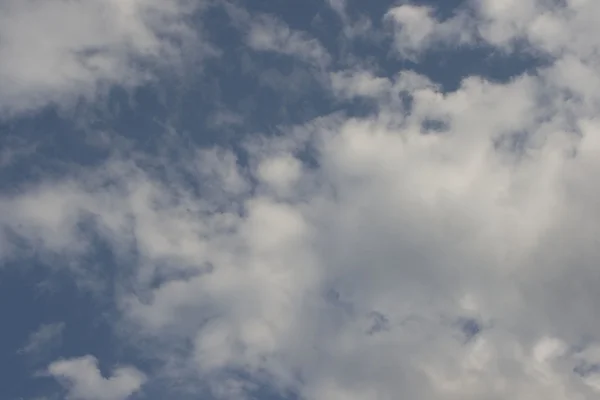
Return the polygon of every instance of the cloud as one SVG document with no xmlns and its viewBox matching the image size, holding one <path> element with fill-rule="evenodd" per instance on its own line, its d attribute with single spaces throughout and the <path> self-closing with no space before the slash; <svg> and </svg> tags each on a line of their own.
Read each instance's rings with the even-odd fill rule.
<svg viewBox="0 0 600 400">
<path fill-rule="evenodd" d="M 211 49 L 195 39 L 195 32 L 184 20 L 198 6 L 193 2 L 181 1 L 129 0 L 51 1 L 41 2 L 34 0 L 7 0 L 0 5 L 0 59 L 0 79 L 3 83 L 0 92 L 0 114 L 12 115 L 33 110 L 51 104 L 63 105 L 75 102 L 80 98 L 93 100 L 113 85 L 132 87 L 148 82 L 157 68 L 175 68 L 183 59 L 182 48 L 175 43 L 184 43 L 195 40 L 195 51 L 205 55 L 213 53 Z"/>
<path fill-rule="evenodd" d="M 273 17 L 264 15 L 257 18 L 250 23 L 247 39 L 248 46 L 254 50 L 279 53 L 293 57 L 308 63 L 316 67 L 325 68 L 330 61 L 330 56 L 324 47 L 315 39 L 305 32 L 296 31 L 291 29 L 284 23 Z"/>
<path fill-rule="evenodd" d="M 131 367 L 118 367 L 114 369 L 111 376 L 107 378 L 103 377 L 98 367 L 98 361 L 92 356 L 85 356 L 83 357 L 56 361 L 48 367 L 48 373 L 55 378 L 58 379 L 67 391 L 67 398 L 81 400 L 123 400 L 140 390 L 146 379 L 145 375 L 135 368 Z"/>
<path fill-rule="evenodd" d="M 375 32 L 371 19 L 364 15 L 360 15 L 358 19 L 354 20 L 348 13 L 348 5 L 346 0 L 328 0 L 326 2 L 333 12 L 337 14 L 343 25 L 343 32 L 347 39 L 364 38 L 371 36 Z"/>
<path fill-rule="evenodd" d="M 597 61 L 597 43 L 593 38 L 598 28 L 593 17 L 600 9 L 596 2 L 586 1 L 572 1 L 560 2 L 539 0 L 509 1 L 484 0 L 467 2 L 456 10 L 450 18 L 440 20 L 435 14 L 435 9 L 431 7 L 406 4 L 391 8 L 383 18 L 392 24 L 395 49 L 400 56 L 412 60 L 417 60 L 420 55 L 436 48 L 444 48 L 455 49 L 461 46 L 491 46 L 510 54 L 516 51 L 549 56 L 553 58 L 571 54 L 585 62 Z"/>
<path fill-rule="evenodd" d="M 341 71 L 331 74 L 331 86 L 334 93 L 343 98 L 366 97 L 379 97 L 389 91 L 390 87 L 390 82 L 387 78 L 377 77 L 371 72 L 367 70 Z"/>
<path fill-rule="evenodd" d="M 400 389 L 418 398 L 569 398 L 578 394 L 591 397 L 595 386 L 571 371 L 580 360 L 571 348 L 580 344 L 582 332 L 594 332 L 599 322 L 579 315 L 591 315 L 596 291 L 579 286 L 590 280 L 596 252 L 590 240 L 595 237 L 593 195 L 584 180 L 572 178 L 592 173 L 596 151 L 592 132 L 578 140 L 560 130 L 564 109 L 548 119 L 543 93 L 551 87 L 542 77 L 525 76 L 503 85 L 469 77 L 456 92 L 443 93 L 432 83 L 417 74 L 401 74 L 393 79 L 389 91 L 411 96 L 411 108 L 383 99 L 377 114 L 351 118 L 332 116 L 289 131 L 280 139 L 264 138 L 247 147 L 254 162 L 244 171 L 228 151 L 186 153 L 170 168 L 184 171 L 192 165 L 193 177 L 207 189 L 199 198 L 186 183 L 174 177 L 165 183 L 135 164 L 114 162 L 66 186 L 49 185 L 40 192 L 24 193 L 14 200 L 24 211 L 7 213 L 23 226 L 44 227 L 54 234 L 38 236 L 39 244 L 56 250 L 70 242 L 75 225 L 68 216 L 80 209 L 98 216 L 99 230 L 121 245 L 134 242 L 141 261 L 135 275 L 139 291 L 126 293 L 119 299 L 125 321 L 138 327 L 136 333 L 173 343 L 192 340 L 191 355 L 177 361 L 193 367 L 209 384 L 218 385 L 217 375 L 238 368 L 273 385 L 295 388 L 309 398 L 392 398 Z M 517 159 L 512 150 L 495 144 L 522 130 L 529 134 L 523 156 Z M 492 322 L 492 328 L 480 330 L 465 344 L 463 329 L 457 323 L 465 318 Z M 448 131 L 435 135 L 421 135 L 421 126 L 428 119 L 445 119 Z M 294 154 L 307 145 L 317 154 L 317 165 L 311 167 Z M 60 208 L 38 208 L 29 201 L 61 198 Z M 375 314 L 386 320 L 386 329 L 373 332 Z M 561 306 L 566 301 L 579 311 L 565 315 Z M 580 154 L 574 159 L 562 155 L 573 145 Z M 156 273 L 164 277 L 158 288 L 149 285 Z M 116 183 L 115 190 L 100 189 L 106 180 Z M 249 175 L 260 179 L 251 192 Z"/>
<path fill-rule="evenodd" d="M 280 127 L 280 135 L 253 135 L 241 143 L 242 154 L 226 149 L 197 150 L 175 140 L 164 142 L 170 156 L 118 153 L 101 166 L 81 170 L 59 181 L 32 186 L 0 201 L 0 222 L 7 235 L 1 245 L 18 255 L 15 237 L 32 244 L 42 253 L 75 260 L 92 245 L 79 232 L 79 222 L 92 216 L 95 228 L 115 250 L 117 266 L 127 265 L 128 278 L 116 292 L 122 338 L 162 366 L 156 376 L 174 379 L 170 391 L 182 382 L 218 396 L 250 396 L 261 384 L 283 395 L 291 391 L 303 398 L 345 400 L 415 398 L 427 400 L 468 399 L 592 399 L 598 396 L 598 351 L 600 320 L 594 316 L 600 299 L 597 288 L 599 193 L 592 184 L 600 167 L 597 77 L 594 40 L 576 21 L 577 12 L 594 12 L 591 3 L 573 1 L 564 6 L 545 7 L 542 2 L 503 2 L 505 9 L 484 1 L 474 16 L 461 15 L 487 45 L 501 47 L 533 25 L 522 23 L 530 15 L 523 3 L 546 11 L 545 18 L 573 28 L 571 42 L 555 46 L 554 29 L 537 27 L 536 36 L 527 36 L 531 49 L 552 55 L 545 65 L 501 83 L 478 76 L 466 76 L 456 90 L 446 91 L 431 78 L 410 71 L 384 76 L 365 70 L 337 71 L 328 63 L 333 95 L 346 99 L 363 96 L 372 99 L 375 107 L 360 115 L 341 112 L 319 117 L 302 125 Z M 72 397 L 106 400 L 122 399 L 137 391 L 146 379 L 138 370 L 118 368 L 110 379 L 102 378 L 92 357 L 52 363 L 49 372 L 66 380 Z M 439 43 L 452 44 L 454 22 L 438 21 L 428 9 L 406 5 L 391 9 L 396 50 L 404 57 L 416 57 Z M 318 64 L 322 56 L 315 43 L 267 18 L 248 41 L 255 49 L 286 53 Z M 503 32 L 504 26 L 521 26 L 511 38 Z"/>
<path fill-rule="evenodd" d="M 460 13 L 451 18 L 444 21 L 437 20 L 433 14 L 433 9 L 429 7 L 405 4 L 390 9 L 384 17 L 391 25 L 393 32 L 394 49 L 400 57 L 416 62 L 422 53 L 438 46 L 456 48 L 460 46 L 473 44 L 475 39 L 468 15 Z"/>
<path fill-rule="evenodd" d="M 40 325 L 37 330 L 30 334 L 25 345 L 19 350 L 19 354 L 23 354 L 29 357 L 37 357 L 47 352 L 52 350 L 61 344 L 63 332 L 65 328 L 65 323 L 61 322 L 56 323 L 46 324 Z"/>
</svg>

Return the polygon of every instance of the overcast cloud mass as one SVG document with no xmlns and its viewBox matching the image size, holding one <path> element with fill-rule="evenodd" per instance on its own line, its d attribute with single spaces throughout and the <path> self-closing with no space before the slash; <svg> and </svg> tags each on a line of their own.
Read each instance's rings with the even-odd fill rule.
<svg viewBox="0 0 600 400">
<path fill-rule="evenodd" d="M 0 15 L 0 400 L 156 400 L 169 399 L 246 400 L 592 400 L 600 397 L 600 189 L 595 188 L 600 167 L 600 3 L 594 0 L 416 0 L 412 1 L 300 0 L 1 0 Z"/>
</svg>

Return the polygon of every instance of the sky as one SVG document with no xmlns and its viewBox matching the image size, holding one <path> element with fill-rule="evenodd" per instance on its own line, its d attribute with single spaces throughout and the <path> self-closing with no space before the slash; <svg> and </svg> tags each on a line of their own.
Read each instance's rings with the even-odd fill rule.
<svg viewBox="0 0 600 400">
<path fill-rule="evenodd" d="M 51 0 L 0 0 L 0 400 L 589 400 L 600 397 L 600 193 L 595 184 L 600 165 L 600 3 L 594 0 Z"/>
</svg>

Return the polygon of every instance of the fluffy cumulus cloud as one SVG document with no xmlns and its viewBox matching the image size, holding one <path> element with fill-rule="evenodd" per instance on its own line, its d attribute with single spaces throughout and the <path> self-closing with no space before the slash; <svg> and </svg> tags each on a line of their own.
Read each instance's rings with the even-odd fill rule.
<svg viewBox="0 0 600 400">
<path fill-rule="evenodd" d="M 315 400 L 412 399 L 435 400 L 541 400 L 594 399 L 600 395 L 600 321 L 595 312 L 600 303 L 599 192 L 593 184 L 600 170 L 600 89 L 597 20 L 600 8 L 594 0 L 468 2 L 450 18 L 440 19 L 433 8 L 402 4 L 379 16 L 396 54 L 407 58 L 460 45 L 489 48 L 512 56 L 524 51 L 545 60 L 537 69 L 498 83 L 481 76 L 466 76 L 456 90 L 446 91 L 437 79 L 406 70 L 384 76 L 376 66 L 337 70 L 325 47 L 307 33 L 296 32 L 263 13 L 240 28 L 246 44 L 256 50 L 281 52 L 317 65 L 331 77 L 323 85 L 338 102 L 367 101 L 367 111 L 354 114 L 351 107 L 292 126 L 280 126 L 277 134 L 254 134 L 241 139 L 237 148 L 195 148 L 178 139 L 165 140 L 166 155 L 117 152 L 105 162 L 0 197 L 1 249 L 4 260 L 28 257 L 21 244 L 27 240 L 41 258 L 82 260 L 68 265 L 77 280 L 89 273 L 84 262 L 94 243 L 81 229 L 84 220 L 108 243 L 122 272 L 110 292 L 119 318 L 115 322 L 124 345 L 135 347 L 152 366 L 117 367 L 104 379 L 93 357 L 56 361 L 47 372 L 61 381 L 72 399 L 122 400 L 133 394 L 153 399 L 151 391 L 138 392 L 145 382 L 159 382 L 175 397 L 188 392 L 225 399 L 273 397 Z M 15 103 L 42 87 L 45 93 L 70 92 L 78 76 L 87 85 L 96 84 L 108 69 L 90 69 L 64 53 L 79 48 L 81 37 L 64 33 L 43 54 L 68 68 L 42 74 L 18 67 L 30 49 L 19 52 L 0 41 L 0 51 L 14 55 L 16 62 L 2 62 L 1 72 L 21 76 Z M 154 55 L 164 47 L 145 19 L 124 20 L 115 32 L 84 24 L 86 32 L 109 50 L 99 55 L 107 67 L 125 66 L 123 46 Z M 11 14 L 32 20 L 47 6 L 9 2 Z M 140 2 L 123 2 L 110 18 L 138 16 Z M 61 17 L 101 3 L 61 3 Z M 346 15 L 346 2 L 329 2 L 339 15 Z M 171 16 L 175 6 L 151 4 Z M 106 1 L 101 7 L 118 7 Z"/>
</svg>

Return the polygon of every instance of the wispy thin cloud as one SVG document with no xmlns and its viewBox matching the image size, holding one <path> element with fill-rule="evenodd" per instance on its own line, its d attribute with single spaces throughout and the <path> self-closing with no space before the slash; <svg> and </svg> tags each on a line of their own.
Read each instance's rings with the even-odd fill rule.
<svg viewBox="0 0 600 400">
<path fill-rule="evenodd" d="M 63 322 L 57 322 L 55 323 L 43 324 L 38 327 L 37 330 L 31 333 L 23 347 L 18 350 L 18 353 L 30 358 L 37 359 L 46 356 L 56 349 L 61 345 L 66 324 Z"/>
</svg>

